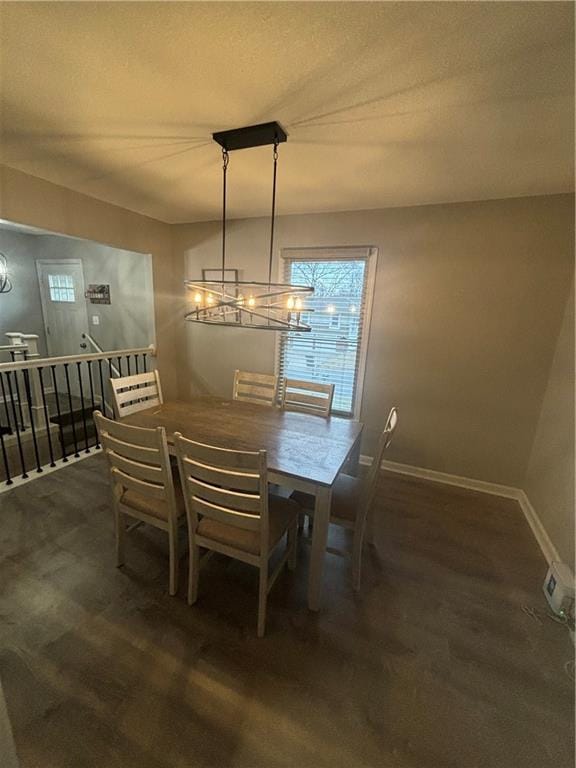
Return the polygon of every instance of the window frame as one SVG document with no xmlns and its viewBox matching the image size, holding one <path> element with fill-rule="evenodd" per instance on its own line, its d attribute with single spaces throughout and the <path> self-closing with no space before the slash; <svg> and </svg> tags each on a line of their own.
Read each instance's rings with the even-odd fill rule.
<svg viewBox="0 0 576 768">
<path fill-rule="evenodd" d="M 285 279 L 285 268 L 286 260 L 325 260 L 334 261 L 340 259 L 344 260 L 361 259 L 366 260 L 366 294 L 364 298 L 364 322 L 362 328 L 352 415 L 338 417 L 359 420 L 361 411 L 364 389 L 366 366 L 372 315 L 373 300 L 375 288 L 378 253 L 378 248 L 374 246 L 339 246 L 327 247 L 308 246 L 310 247 L 285 247 L 280 250 L 280 257 L 278 261 L 278 282 L 283 283 Z M 283 332 L 276 334 L 274 369 L 276 376 L 280 371 L 280 359 Z"/>
</svg>

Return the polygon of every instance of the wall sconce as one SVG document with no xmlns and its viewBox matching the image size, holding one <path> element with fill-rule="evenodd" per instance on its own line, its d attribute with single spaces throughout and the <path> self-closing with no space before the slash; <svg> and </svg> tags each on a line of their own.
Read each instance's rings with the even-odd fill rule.
<svg viewBox="0 0 576 768">
<path fill-rule="evenodd" d="M 5 293 L 9 292 L 12 288 L 12 284 L 8 276 L 7 263 L 6 257 L 0 253 L 0 293 Z"/>
</svg>

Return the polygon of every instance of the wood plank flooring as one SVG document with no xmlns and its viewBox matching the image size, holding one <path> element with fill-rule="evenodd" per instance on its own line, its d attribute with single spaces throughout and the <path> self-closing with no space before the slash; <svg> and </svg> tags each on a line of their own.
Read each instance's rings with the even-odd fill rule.
<svg viewBox="0 0 576 768">
<path fill-rule="evenodd" d="M 349 559 L 327 555 L 323 609 L 318 616 L 305 609 L 309 540 L 301 538 L 297 573 L 281 575 L 270 596 L 267 637 L 256 639 L 257 574 L 252 568 L 215 556 L 201 574 L 199 603 L 192 609 L 185 604 L 183 582 L 176 598 L 167 595 L 167 540 L 163 534 L 143 527 L 130 534 L 126 568 L 114 568 L 112 519 L 102 456 L 95 456 L 0 496 L 0 675 L 22 768 L 525 768 L 563 768 L 573 765 L 573 687 L 563 668 L 573 651 L 567 630 L 546 619 L 538 621 L 522 611 L 523 604 L 545 609 L 540 589 L 546 566 L 516 502 L 383 473 L 377 498 L 375 547 L 367 550 L 362 594 L 352 594 Z M 344 551 L 351 545 L 345 531 L 333 529 L 329 546 Z"/>
</svg>

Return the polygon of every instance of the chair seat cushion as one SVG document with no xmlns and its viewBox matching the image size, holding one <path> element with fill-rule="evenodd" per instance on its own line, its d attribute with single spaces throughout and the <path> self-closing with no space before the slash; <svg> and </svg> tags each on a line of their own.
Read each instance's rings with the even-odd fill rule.
<svg viewBox="0 0 576 768">
<path fill-rule="evenodd" d="M 341 473 L 334 484 L 332 491 L 331 514 L 331 518 L 347 520 L 353 522 L 355 521 L 358 508 L 363 490 L 363 484 L 361 479 Z M 315 501 L 314 496 L 305 493 L 301 491 L 294 491 L 290 498 L 297 502 L 307 514 L 309 512 L 314 513 Z"/>
<path fill-rule="evenodd" d="M 169 517 L 168 504 L 165 500 L 146 495 L 132 490 L 125 490 L 119 500 L 121 504 L 132 509 L 137 513 L 139 512 L 163 521 L 168 521 Z M 180 517 L 185 514 L 185 503 L 179 479 L 176 475 L 174 479 L 174 485 L 177 516 Z"/>
<path fill-rule="evenodd" d="M 200 536 L 239 550 L 256 555 L 260 554 L 260 532 L 248 530 L 214 520 L 204 516 L 198 524 L 196 533 Z M 289 527 L 295 521 L 300 510 L 298 504 L 290 499 L 277 496 L 270 494 L 269 499 L 269 546 L 270 550 L 275 546 Z"/>
</svg>

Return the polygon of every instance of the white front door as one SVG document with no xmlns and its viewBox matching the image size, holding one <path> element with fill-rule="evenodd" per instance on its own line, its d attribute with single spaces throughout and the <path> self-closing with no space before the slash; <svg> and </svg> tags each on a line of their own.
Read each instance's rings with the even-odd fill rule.
<svg viewBox="0 0 576 768">
<path fill-rule="evenodd" d="M 87 351 L 83 345 L 82 333 L 88 331 L 88 320 L 86 302 L 84 294 L 84 280 L 82 262 L 78 259 L 63 259 L 61 260 L 37 260 L 37 267 L 48 352 L 49 356 L 64 356 L 81 354 Z"/>
</svg>

